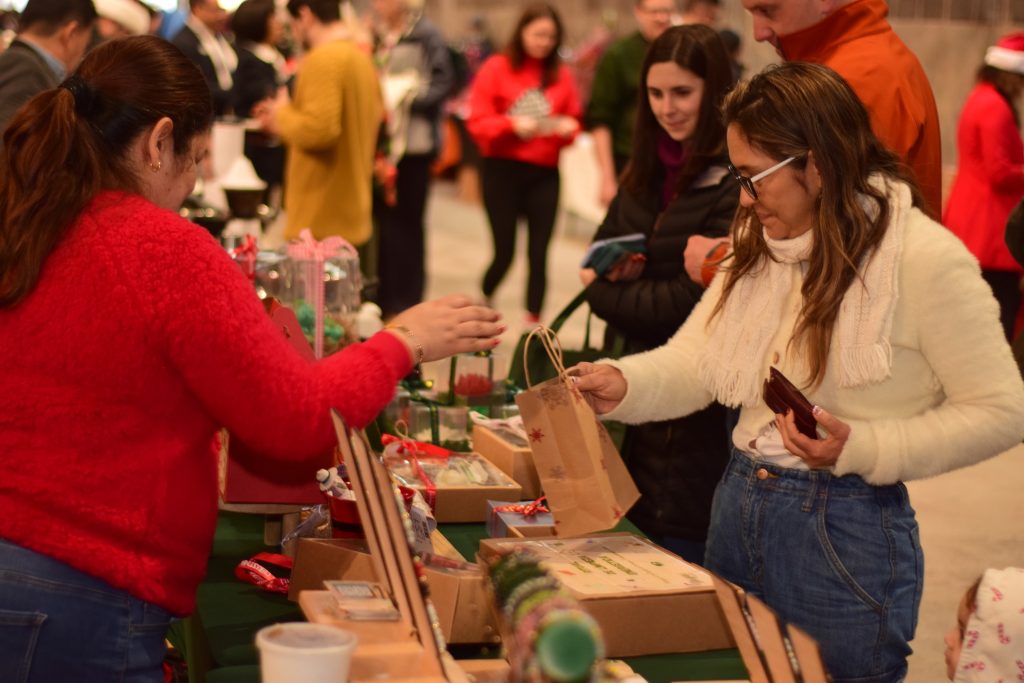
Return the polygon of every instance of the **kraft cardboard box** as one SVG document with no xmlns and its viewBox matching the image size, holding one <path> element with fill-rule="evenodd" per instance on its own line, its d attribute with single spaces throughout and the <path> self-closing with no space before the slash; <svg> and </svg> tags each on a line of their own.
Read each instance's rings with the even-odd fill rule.
<svg viewBox="0 0 1024 683">
<path fill-rule="evenodd" d="M 481 425 L 474 425 L 472 435 L 474 449 L 518 483 L 522 488 L 522 497 L 534 500 L 543 494 L 533 459 L 533 454 L 527 443 L 520 440 L 514 435 L 507 432 L 493 430 Z"/>
<path fill-rule="evenodd" d="M 489 514 L 488 500 L 511 502 L 518 502 L 522 497 L 522 489 L 516 482 L 496 468 L 492 468 L 497 476 L 503 479 L 498 485 L 484 486 L 477 485 L 455 486 L 437 486 L 433 512 L 438 523 L 485 523 Z M 429 502 L 429 498 L 424 486 L 412 483 L 411 487 L 419 490 Z"/>
<path fill-rule="evenodd" d="M 648 541 L 628 533 L 612 533 L 565 539 L 483 539 L 479 553 L 483 562 L 514 548 L 526 548 L 532 551 L 579 601 L 581 605 L 602 627 L 607 657 L 621 657 L 734 648 L 734 642 L 718 601 L 710 574 L 701 568 L 688 563 Z"/>
<path fill-rule="evenodd" d="M 474 564 L 470 570 L 425 566 L 425 573 L 442 631 L 450 643 L 489 643 L 498 641 L 496 624 L 485 593 L 483 572 Z M 340 579 L 355 581 L 378 581 L 368 549 L 364 541 L 344 539 L 315 539 L 303 538 L 299 542 L 288 594 L 289 600 L 298 601 L 300 592 L 307 590 L 322 591 L 325 580 Z M 435 554 L 457 561 L 463 559 L 437 531 L 433 535 Z"/>
</svg>

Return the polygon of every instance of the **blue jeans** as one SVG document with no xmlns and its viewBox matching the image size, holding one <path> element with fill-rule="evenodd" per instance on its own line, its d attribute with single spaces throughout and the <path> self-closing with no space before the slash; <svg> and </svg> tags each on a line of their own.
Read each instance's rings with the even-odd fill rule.
<svg viewBox="0 0 1024 683">
<path fill-rule="evenodd" d="M 835 683 L 899 683 L 906 675 L 906 660 L 915 631 L 923 581 L 923 557 L 914 513 L 904 485 L 871 486 L 857 476 L 836 477 L 825 471 L 796 471 L 761 463 L 735 449 L 713 501 L 705 567 L 763 599 L 786 622 L 802 627 L 818 641 L 827 667 Z"/>
<path fill-rule="evenodd" d="M 162 664 L 165 653 L 164 637 L 171 619 L 170 613 L 159 607 L 139 600 L 99 579 L 84 574 L 58 561 L 0 539 L 0 681 L 7 683 L 46 683 L 68 681 L 79 683 L 158 683 L 163 681 Z"/>
</svg>

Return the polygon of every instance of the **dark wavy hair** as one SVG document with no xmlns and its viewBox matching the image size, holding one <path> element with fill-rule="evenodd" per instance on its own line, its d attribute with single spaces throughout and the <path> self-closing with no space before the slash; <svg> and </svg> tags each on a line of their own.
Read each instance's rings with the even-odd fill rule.
<svg viewBox="0 0 1024 683">
<path fill-rule="evenodd" d="M 559 15 L 552 5 L 545 2 L 535 2 L 526 6 L 516 25 L 509 42 L 506 47 L 505 52 L 514 69 L 518 69 L 525 63 L 526 55 L 522 39 L 523 31 L 527 25 L 538 19 L 547 18 L 552 20 L 556 28 L 556 39 L 555 44 L 551 52 L 543 61 L 543 69 L 542 86 L 547 87 L 557 80 L 559 70 L 562 62 L 559 52 L 564 39 L 564 27 Z"/>
<path fill-rule="evenodd" d="M 689 70 L 705 81 L 696 130 L 690 142 L 690 152 L 680 175 L 677 191 L 684 192 L 712 161 L 723 154 L 725 147 L 725 127 L 719 113 L 723 100 L 735 83 L 731 62 L 723 42 L 717 33 L 706 26 L 693 24 L 670 28 L 654 41 L 648 50 L 642 66 L 634 132 L 633 153 L 622 178 L 622 186 L 633 195 L 642 195 L 659 186 L 658 178 L 663 175 L 662 165 L 657 154 L 658 138 L 662 129 L 652 110 L 646 88 L 647 77 L 652 66 L 660 63 L 671 62 L 683 69 Z"/>
<path fill-rule="evenodd" d="M 813 245 L 802 287 L 802 306 L 791 343 L 799 344 L 809 360 L 810 380 L 816 386 L 823 380 L 834 326 L 845 292 L 854 284 L 863 261 L 879 245 L 888 226 L 891 210 L 886 192 L 868 182 L 873 174 L 908 185 L 916 207 L 923 206 L 922 196 L 906 165 L 873 134 L 865 107 L 847 83 L 832 70 L 820 65 L 794 62 L 768 68 L 740 85 L 724 101 L 723 117 L 726 127 L 735 126 L 749 145 L 777 161 L 796 156 L 790 167 L 804 170 L 811 154 L 821 179 Z M 733 258 L 727 269 L 724 291 L 712 315 L 720 312 L 738 281 L 758 268 L 771 256 L 763 236 L 763 228 L 752 209 L 739 208 L 733 227 Z"/>
<path fill-rule="evenodd" d="M 3 135 L 3 148 L 0 157 L 0 308 L 13 306 L 33 290 L 45 261 L 88 202 L 103 188 L 137 192 L 140 188 L 128 154 L 132 144 L 150 127 L 165 116 L 173 122 L 172 138 L 175 155 L 184 164 L 194 138 L 210 129 L 213 109 L 210 92 L 198 68 L 170 43 L 154 36 L 137 36 L 105 42 L 88 53 L 76 72 L 59 87 L 37 95 L 16 113 Z"/>
</svg>

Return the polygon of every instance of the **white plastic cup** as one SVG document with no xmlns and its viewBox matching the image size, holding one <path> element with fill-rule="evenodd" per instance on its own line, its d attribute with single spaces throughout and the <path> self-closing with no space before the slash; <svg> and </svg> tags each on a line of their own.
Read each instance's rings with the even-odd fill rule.
<svg viewBox="0 0 1024 683">
<path fill-rule="evenodd" d="M 256 634 L 256 644 L 259 651 L 262 683 L 344 683 L 348 681 L 351 659 L 358 640 L 354 633 L 330 625 L 300 622 L 274 624 L 263 628 Z"/>
</svg>

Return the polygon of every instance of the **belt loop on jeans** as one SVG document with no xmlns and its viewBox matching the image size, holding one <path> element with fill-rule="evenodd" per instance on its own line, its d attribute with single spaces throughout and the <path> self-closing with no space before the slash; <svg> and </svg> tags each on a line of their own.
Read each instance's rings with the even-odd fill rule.
<svg viewBox="0 0 1024 683">
<path fill-rule="evenodd" d="M 805 498 L 801 507 L 802 512 L 809 513 L 814 510 L 815 502 L 820 495 L 823 499 L 827 491 L 827 481 L 828 473 L 821 471 L 811 471 L 808 490 Z"/>
</svg>

